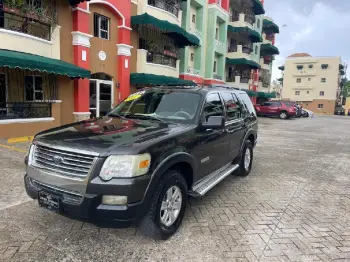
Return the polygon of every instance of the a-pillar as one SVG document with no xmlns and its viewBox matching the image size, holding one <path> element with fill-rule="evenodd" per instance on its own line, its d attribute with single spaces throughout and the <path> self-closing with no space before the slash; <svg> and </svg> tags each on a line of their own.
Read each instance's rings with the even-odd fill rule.
<svg viewBox="0 0 350 262">
<path fill-rule="evenodd" d="M 89 12 L 85 11 L 86 9 L 86 2 L 79 4 L 77 8 L 73 8 L 73 30 L 72 34 L 73 38 L 74 64 L 85 69 L 90 70 L 90 39 L 93 35 L 89 35 Z M 75 121 L 79 121 L 90 118 L 89 103 L 90 92 L 89 87 L 89 79 L 75 79 L 74 82 L 74 115 Z"/>
<path fill-rule="evenodd" d="M 130 62 L 131 50 L 132 46 L 130 46 L 130 36 L 131 28 L 124 26 L 118 26 L 118 42 L 117 46 L 118 62 L 118 70 L 119 92 L 119 102 L 123 100 L 130 95 Z"/>
</svg>

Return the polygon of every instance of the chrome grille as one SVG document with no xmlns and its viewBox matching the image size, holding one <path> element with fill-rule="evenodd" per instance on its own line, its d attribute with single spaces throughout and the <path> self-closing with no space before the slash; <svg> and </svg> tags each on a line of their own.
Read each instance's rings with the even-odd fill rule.
<svg viewBox="0 0 350 262">
<path fill-rule="evenodd" d="M 95 157 L 87 154 L 75 153 L 77 152 L 63 150 L 44 146 L 40 145 L 36 145 L 34 151 L 34 160 L 33 165 L 39 168 L 43 169 L 66 176 L 76 178 L 85 178 L 88 174 L 93 164 Z"/>
</svg>

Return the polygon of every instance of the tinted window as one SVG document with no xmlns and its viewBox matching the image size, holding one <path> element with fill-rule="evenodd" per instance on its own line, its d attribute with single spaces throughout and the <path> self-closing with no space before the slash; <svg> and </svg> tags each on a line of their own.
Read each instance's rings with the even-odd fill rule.
<svg viewBox="0 0 350 262">
<path fill-rule="evenodd" d="M 239 96 L 250 115 L 256 115 L 256 112 L 252 103 L 249 97 L 246 93 L 240 93 Z"/>
<path fill-rule="evenodd" d="M 218 94 L 211 94 L 207 96 L 205 106 L 204 105 L 203 117 L 205 117 L 205 121 L 207 121 L 209 116 L 223 116 L 223 105 L 221 100 Z"/>
<path fill-rule="evenodd" d="M 281 106 L 281 103 L 279 102 L 271 102 L 271 106 L 277 107 Z"/>
<path fill-rule="evenodd" d="M 265 106 L 271 106 L 271 103 L 270 102 L 266 102 L 262 105 Z"/>
<path fill-rule="evenodd" d="M 241 111 L 239 106 L 238 101 L 231 93 L 227 92 L 223 93 L 220 94 L 222 95 L 225 105 L 227 118 L 225 119 L 228 121 L 237 119 L 241 117 Z"/>
<path fill-rule="evenodd" d="M 288 107 L 293 107 L 294 105 L 294 103 L 292 102 L 284 102 L 284 104 Z"/>
</svg>

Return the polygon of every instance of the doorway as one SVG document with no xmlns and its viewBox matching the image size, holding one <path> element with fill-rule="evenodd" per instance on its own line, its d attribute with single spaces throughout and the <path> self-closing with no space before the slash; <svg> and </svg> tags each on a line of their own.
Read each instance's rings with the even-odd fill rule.
<svg viewBox="0 0 350 262">
<path fill-rule="evenodd" d="M 91 76 L 90 83 L 90 108 L 91 118 L 100 117 L 105 115 L 109 112 L 113 105 L 114 99 L 114 95 L 113 82 L 111 77 L 103 73 L 96 73 Z"/>
<path fill-rule="evenodd" d="M 0 116 L 2 115 L 6 115 L 7 109 L 6 110 L 7 96 L 7 86 L 6 75 L 2 73 L 0 73 Z"/>
</svg>

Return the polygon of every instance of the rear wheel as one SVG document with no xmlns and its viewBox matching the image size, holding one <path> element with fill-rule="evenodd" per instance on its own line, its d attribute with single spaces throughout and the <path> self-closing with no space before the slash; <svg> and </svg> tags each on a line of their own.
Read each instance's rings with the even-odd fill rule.
<svg viewBox="0 0 350 262">
<path fill-rule="evenodd" d="M 161 179 L 152 198 L 149 210 L 147 214 L 141 222 L 140 229 L 144 234 L 155 239 L 161 239 L 165 240 L 171 236 L 177 231 L 181 224 L 183 219 L 187 203 L 188 195 L 187 185 L 185 180 L 181 174 L 177 171 L 169 170 Z"/>
<path fill-rule="evenodd" d="M 283 111 L 281 111 L 279 115 L 280 119 L 287 119 L 288 117 L 288 116 L 287 112 Z"/>
<path fill-rule="evenodd" d="M 241 157 L 239 164 L 239 168 L 235 171 L 235 174 L 239 176 L 246 176 L 250 173 L 252 165 L 253 159 L 253 146 L 251 142 L 252 141 L 247 140 L 244 145 Z"/>
</svg>

